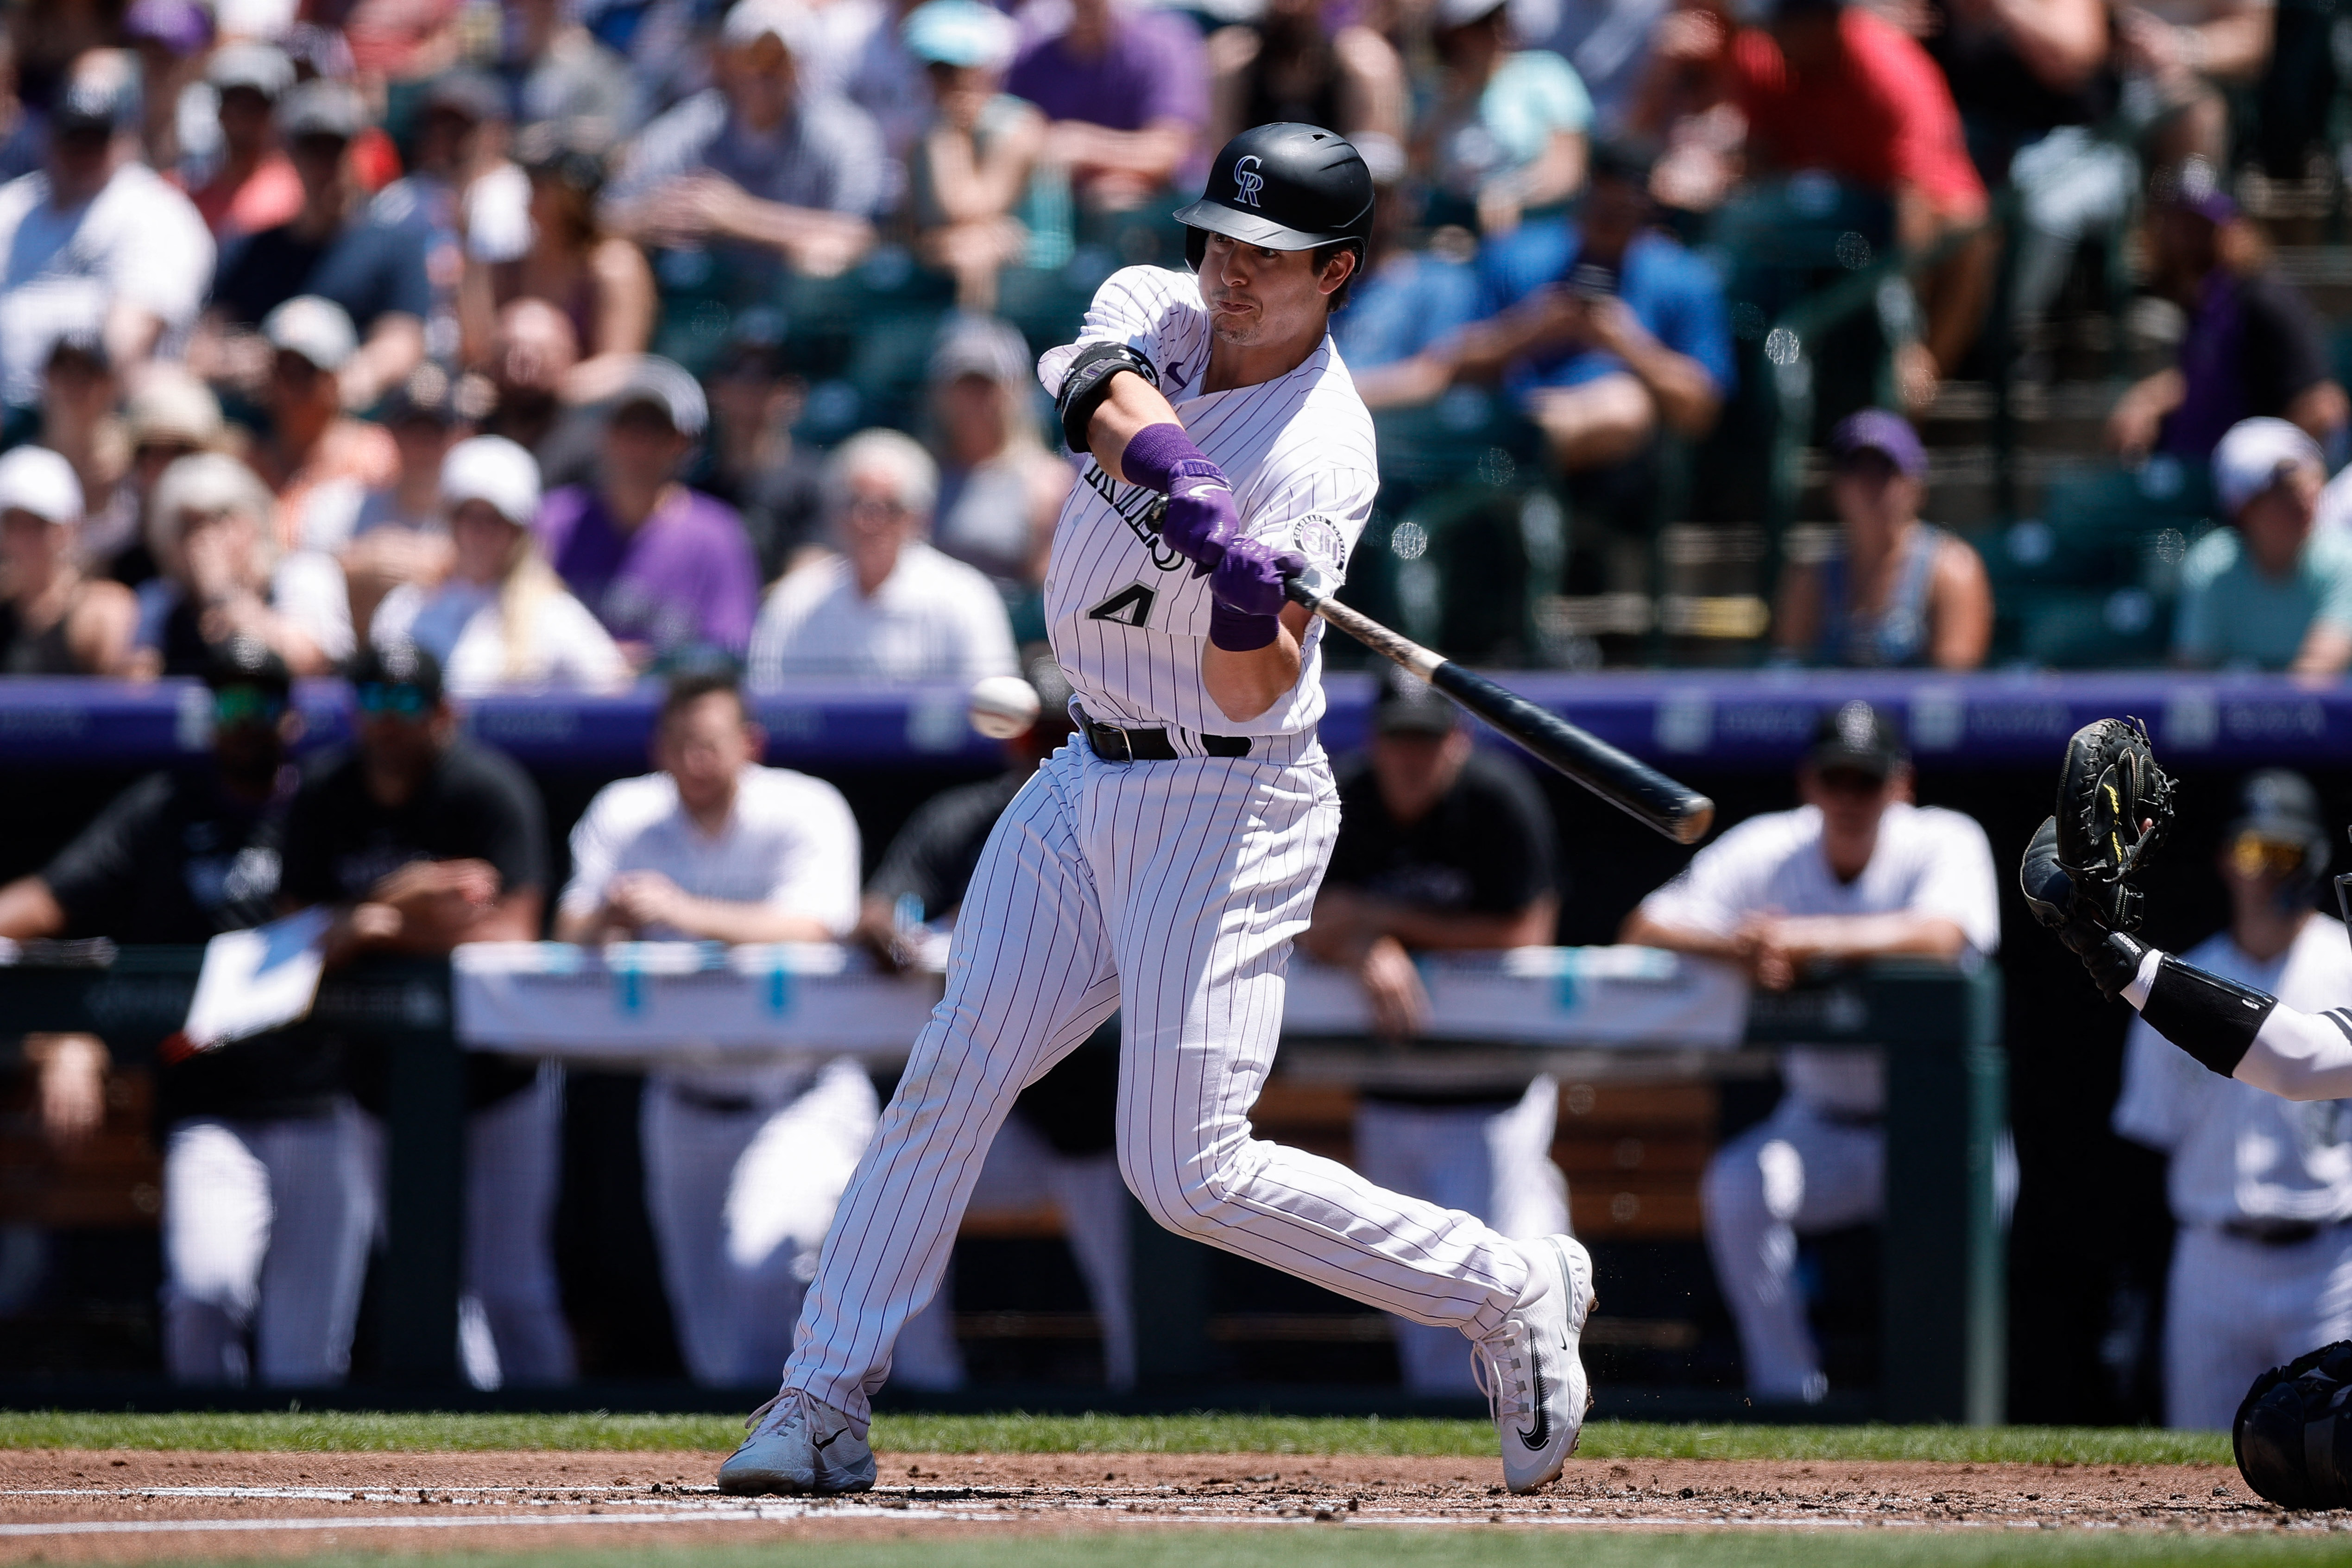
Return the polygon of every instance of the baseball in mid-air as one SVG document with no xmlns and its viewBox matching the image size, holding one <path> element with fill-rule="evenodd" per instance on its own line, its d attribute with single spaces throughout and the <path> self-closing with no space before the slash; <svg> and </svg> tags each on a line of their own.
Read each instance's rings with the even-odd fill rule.
<svg viewBox="0 0 2352 1568">
<path fill-rule="evenodd" d="M 968 717 L 974 730 L 992 739 L 1009 739 L 1028 730 L 1035 722 L 1041 710 L 1040 699 L 1029 682 L 1018 676 L 999 674 L 983 677 L 973 685 L 968 701 Z"/>
</svg>

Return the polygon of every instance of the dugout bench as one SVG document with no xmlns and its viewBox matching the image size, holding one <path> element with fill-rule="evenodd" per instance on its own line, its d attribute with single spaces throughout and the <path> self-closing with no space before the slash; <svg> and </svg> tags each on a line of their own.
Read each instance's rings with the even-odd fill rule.
<svg viewBox="0 0 2352 1568">
<path fill-rule="evenodd" d="M 1606 1004 L 1612 986 L 1629 996 L 1643 984 L 1619 949 L 1538 949 L 1431 977 L 1444 1018 L 1467 1019 L 1466 1039 L 1390 1048 L 1363 1039 L 1345 989 L 1300 975 L 1276 1084 L 1356 1086 L 1377 1082 L 1453 1083 L 1547 1071 L 1580 1082 L 1699 1078 L 1767 1071 L 1772 1046 L 1801 1042 L 1885 1051 L 1887 1073 L 1887 1214 L 1881 1246 L 1881 1363 L 1875 1412 L 1884 1420 L 1997 1423 L 2003 1417 L 2006 1340 L 2004 1242 L 1993 1189 L 2006 1099 L 1999 972 L 1912 961 L 1885 961 L 1783 994 L 1748 996 L 1727 1039 L 1719 998 L 1654 998 L 1648 1013 Z M 449 964 L 376 958 L 327 977 L 313 1019 L 398 1047 L 390 1053 L 387 1242 L 379 1355 L 386 1378 L 409 1389 L 462 1388 L 456 1333 L 464 1170 L 464 1053 Z M 741 998 L 747 1027 L 798 1035 L 782 1019 L 839 1037 L 825 1019 L 860 1019 L 867 1038 L 842 1043 L 877 1061 L 903 1052 L 939 982 L 859 974 L 824 948 L 783 962 L 716 953 L 611 963 L 552 945 L 526 944 L 544 988 L 523 1008 L 545 1016 L 548 997 L 592 988 L 618 1019 L 657 1009 L 662 995 Z M 122 948 L 102 961 L 32 947 L 0 967 L 0 1013 L 10 1031 L 86 1030 L 106 1038 L 120 1064 L 142 1062 L 185 1018 L 201 955 L 194 948 Z M 1146 1224 L 1134 1254 L 1142 1380 L 1163 1389 L 1199 1383 L 1213 1355 L 1204 1249 Z M 604 1036 L 529 1052 L 606 1067 L 645 1062 L 624 1021 Z"/>
</svg>

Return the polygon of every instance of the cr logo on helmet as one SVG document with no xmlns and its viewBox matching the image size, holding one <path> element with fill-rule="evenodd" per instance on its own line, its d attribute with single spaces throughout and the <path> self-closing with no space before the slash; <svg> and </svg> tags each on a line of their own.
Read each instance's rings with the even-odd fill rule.
<svg viewBox="0 0 2352 1568">
<path fill-rule="evenodd" d="M 1236 185 L 1235 200 L 1255 208 L 1259 206 L 1259 194 L 1265 184 L 1264 175 L 1257 171 L 1261 161 L 1256 155 L 1246 155 L 1236 161 L 1234 172 Z"/>
</svg>

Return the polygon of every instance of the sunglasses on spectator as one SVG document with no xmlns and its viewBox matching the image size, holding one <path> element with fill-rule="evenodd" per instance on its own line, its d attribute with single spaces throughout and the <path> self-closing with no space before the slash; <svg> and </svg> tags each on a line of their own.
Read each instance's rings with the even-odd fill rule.
<svg viewBox="0 0 2352 1568">
<path fill-rule="evenodd" d="M 2231 868 L 2240 875 L 2250 879 L 2265 876 L 2281 877 L 2290 874 L 2301 865 L 2305 854 L 2304 845 L 2268 838 L 2252 831 L 2240 834 L 2230 846 L 2229 858 Z"/>
<path fill-rule="evenodd" d="M 367 683 L 357 687 L 354 695 L 359 710 L 367 716 L 393 716 L 412 720 L 423 718 L 430 714 L 435 705 L 424 690 L 415 685 Z"/>
<path fill-rule="evenodd" d="M 247 725 L 272 725 L 286 712 L 288 705 L 285 699 L 273 693 L 251 686 L 229 686 L 214 693 L 214 716 L 216 727 L 226 727 Z"/>
</svg>

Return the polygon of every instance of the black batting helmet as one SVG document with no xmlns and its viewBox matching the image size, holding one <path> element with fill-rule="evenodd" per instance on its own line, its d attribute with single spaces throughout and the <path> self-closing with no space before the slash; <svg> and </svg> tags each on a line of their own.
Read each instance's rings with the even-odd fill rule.
<svg viewBox="0 0 2352 1568">
<path fill-rule="evenodd" d="M 1360 268 L 1372 225 L 1374 189 L 1371 174 L 1357 149 L 1337 132 L 1304 123 L 1278 122 L 1246 129 L 1226 143 L 1214 160 L 1202 197 L 1172 214 L 1188 228 L 1187 258 L 1196 272 L 1204 257 L 1207 233 L 1222 234 L 1246 244 L 1282 250 L 1306 250 L 1334 243 L 1352 242 Z"/>
<path fill-rule="evenodd" d="M 2352 1341 L 2342 1341 L 2314 1351 L 2257 1377 L 2242 1404 L 2232 1425 L 2233 1453 L 2243 1479 L 2257 1494 L 2284 1508 L 2299 1510 L 2352 1508 Z"/>
</svg>

